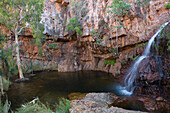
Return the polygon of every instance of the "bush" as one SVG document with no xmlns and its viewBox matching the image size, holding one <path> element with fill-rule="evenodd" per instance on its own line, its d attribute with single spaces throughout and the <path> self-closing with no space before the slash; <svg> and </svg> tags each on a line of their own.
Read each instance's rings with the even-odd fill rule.
<svg viewBox="0 0 170 113">
<path fill-rule="evenodd" d="M 8 113 L 10 109 L 10 105 L 12 105 L 7 101 L 9 100 L 6 100 L 4 105 L 2 104 L 1 97 L 1 93 L 0 96 L 0 113 Z"/>
<path fill-rule="evenodd" d="M 104 66 L 109 65 L 113 65 L 113 67 L 116 62 L 116 60 L 105 60 L 104 62 Z"/>
<path fill-rule="evenodd" d="M 9 78 L 6 79 L 5 77 L 1 77 L 1 78 L 3 82 L 2 81 L 3 87 L 3 88 L 6 92 L 7 91 L 11 83 L 9 80 Z M 0 83 L 0 89 L 2 87 Z"/>
<path fill-rule="evenodd" d="M 22 105 L 22 107 L 18 109 L 17 109 L 16 113 L 52 113 L 52 110 L 48 107 L 47 107 L 42 103 L 38 100 L 37 101 L 35 104 L 33 101 L 25 104 L 26 105 Z"/>
<path fill-rule="evenodd" d="M 79 21 L 78 22 L 77 18 L 71 18 L 69 21 L 69 22 L 66 27 L 66 31 L 70 33 L 69 34 L 70 36 L 74 34 L 75 32 L 77 35 L 78 38 L 81 34 L 82 35 L 83 26 L 82 28 L 81 25 Z"/>
<path fill-rule="evenodd" d="M 164 7 L 165 9 L 169 9 L 170 7 L 170 2 L 166 3 L 165 3 Z"/>
<path fill-rule="evenodd" d="M 53 43 L 50 43 L 49 46 L 50 49 L 58 49 L 58 48 L 57 44 Z"/>
<path fill-rule="evenodd" d="M 18 110 L 14 113 L 54 113 L 49 106 L 47 106 L 40 102 L 38 98 L 36 99 L 35 99 L 32 101 L 23 105 L 22 106 L 21 108 L 17 109 Z M 69 110 L 71 107 L 69 100 L 62 98 L 60 99 L 59 100 L 58 104 L 56 104 L 56 113 L 69 113 Z"/>
<path fill-rule="evenodd" d="M 69 100 L 62 98 L 58 101 L 60 102 L 55 106 L 57 106 L 56 111 L 56 113 L 69 113 L 69 110 L 71 107 Z"/>
</svg>

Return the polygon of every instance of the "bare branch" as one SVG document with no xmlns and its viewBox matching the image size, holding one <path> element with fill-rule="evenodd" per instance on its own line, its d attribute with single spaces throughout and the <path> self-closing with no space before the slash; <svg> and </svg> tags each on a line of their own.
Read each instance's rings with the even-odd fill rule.
<svg viewBox="0 0 170 113">
<path fill-rule="evenodd" d="M 19 35 L 23 29 L 27 27 L 22 27 L 18 33 Z"/>
<path fill-rule="evenodd" d="M 26 24 L 26 26 L 21 28 L 18 33 L 19 35 L 21 33 L 23 29 L 29 27 L 29 24 Z"/>
</svg>

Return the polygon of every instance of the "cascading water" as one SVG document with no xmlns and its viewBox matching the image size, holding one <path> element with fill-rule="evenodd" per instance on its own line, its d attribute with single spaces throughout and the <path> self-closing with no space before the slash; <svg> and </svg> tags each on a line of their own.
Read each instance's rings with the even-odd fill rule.
<svg viewBox="0 0 170 113">
<path fill-rule="evenodd" d="M 149 57 L 150 53 L 150 49 L 152 44 L 153 44 L 154 40 L 157 36 L 158 35 L 159 35 L 162 30 L 169 22 L 167 22 L 163 24 L 160 28 L 152 37 L 149 41 L 142 55 L 143 56 L 141 56 L 138 58 L 130 69 L 124 80 L 124 83 L 125 87 L 119 87 L 119 90 L 120 88 L 122 94 L 125 95 L 131 95 L 133 92 L 134 88 L 133 83 L 134 83 L 136 78 L 138 74 L 138 69 L 139 65 L 142 61 L 144 59 L 147 57 Z"/>
</svg>

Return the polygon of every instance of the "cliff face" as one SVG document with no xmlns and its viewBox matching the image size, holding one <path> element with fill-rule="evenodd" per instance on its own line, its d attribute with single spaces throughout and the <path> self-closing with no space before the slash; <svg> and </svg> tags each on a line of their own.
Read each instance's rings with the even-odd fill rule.
<svg viewBox="0 0 170 113">
<path fill-rule="evenodd" d="M 121 23 L 117 23 L 123 25 L 118 31 L 118 36 L 119 56 L 117 57 L 113 54 L 112 50 L 116 47 L 116 31 L 114 27 L 116 23 L 111 15 L 106 12 L 110 9 L 105 8 L 111 4 L 112 0 L 46 0 L 45 3 L 44 13 L 42 16 L 42 20 L 45 24 L 45 30 L 44 32 L 47 36 L 47 42 L 43 43 L 43 53 L 41 59 L 38 55 L 38 49 L 35 44 L 30 44 L 31 39 L 28 37 L 21 38 L 21 49 L 20 49 L 23 62 L 30 61 L 30 58 L 32 58 L 34 63 L 38 62 L 42 65 L 39 67 L 51 66 L 56 68 L 61 72 L 69 71 L 88 70 L 99 70 L 109 72 L 114 74 L 112 75 L 120 74 L 120 70 L 122 66 L 122 62 L 134 57 L 142 52 L 144 47 L 140 45 L 145 42 L 149 40 L 151 36 L 155 33 L 159 26 L 170 19 L 169 9 L 165 9 L 164 6 L 167 0 L 159 0 L 144 2 L 137 4 L 137 0 L 127 0 L 127 2 L 131 4 L 131 8 L 130 8 L 128 13 L 121 19 Z M 76 37 L 76 35 L 72 35 L 74 40 L 70 40 L 69 34 L 66 30 L 66 26 L 72 17 L 77 17 L 83 28 L 83 33 L 81 37 Z M 95 40 L 90 36 L 90 32 L 96 29 L 98 34 L 99 33 L 102 40 L 103 45 L 97 45 Z M 49 47 L 49 44 L 53 44 L 53 43 L 57 45 L 58 48 L 54 49 Z M 48 60 L 49 64 L 46 63 Z M 27 36 L 30 34 L 28 32 Z M 25 63 L 22 64 L 25 65 Z"/>
<path fill-rule="evenodd" d="M 68 38 L 68 34 L 65 29 L 70 19 L 70 18 L 77 17 L 81 24 L 83 28 L 83 33 L 82 37 L 87 41 L 92 41 L 91 37 L 89 36 L 91 31 L 95 29 L 96 29 L 104 35 L 108 36 L 107 38 L 103 37 L 105 44 L 109 38 L 114 38 L 116 34 L 115 32 L 114 26 L 116 26 L 115 20 L 114 19 L 111 15 L 106 12 L 110 9 L 106 7 L 112 4 L 112 0 L 61 0 L 46 0 L 43 17 L 43 20 L 45 23 L 46 28 L 44 32 L 45 33 L 55 36 L 55 38 L 59 38 L 66 39 Z M 145 3 L 141 2 L 141 3 L 137 5 L 137 1 L 133 1 L 129 0 L 127 2 L 132 5 L 128 13 L 121 20 L 123 27 L 120 29 L 118 29 L 119 43 L 119 47 L 122 47 L 136 43 L 148 40 L 148 36 L 150 36 L 160 25 L 169 20 L 169 9 L 165 9 L 164 6 L 167 1 L 168 0 L 159 0 L 153 1 L 149 0 Z M 104 29 L 103 25 L 107 25 L 107 28 Z M 107 48 L 111 45 L 107 44 Z M 117 24 L 120 25 L 120 23 Z"/>
</svg>

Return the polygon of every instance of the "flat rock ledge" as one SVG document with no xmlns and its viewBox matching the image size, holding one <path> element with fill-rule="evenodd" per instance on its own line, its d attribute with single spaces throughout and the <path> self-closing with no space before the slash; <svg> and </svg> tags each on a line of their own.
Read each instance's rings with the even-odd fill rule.
<svg viewBox="0 0 170 113">
<path fill-rule="evenodd" d="M 137 111 L 127 110 L 120 108 L 111 106 L 109 109 L 108 104 L 111 104 L 114 99 L 114 97 L 109 93 L 88 93 L 83 99 L 79 100 L 73 100 L 70 102 L 72 107 L 69 111 L 71 112 L 69 113 L 143 113 L 145 112 Z"/>
</svg>

